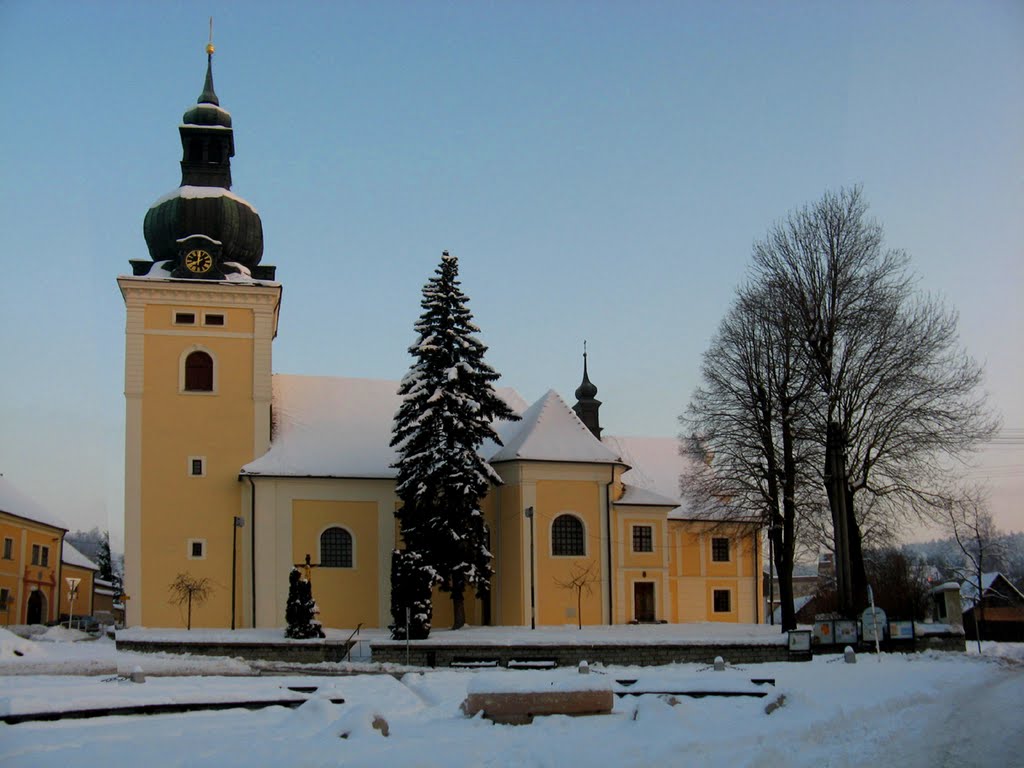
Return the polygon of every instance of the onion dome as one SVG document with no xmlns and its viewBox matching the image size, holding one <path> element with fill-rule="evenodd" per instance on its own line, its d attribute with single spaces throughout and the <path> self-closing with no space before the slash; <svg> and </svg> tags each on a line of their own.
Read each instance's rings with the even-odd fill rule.
<svg viewBox="0 0 1024 768">
<path fill-rule="evenodd" d="M 177 277 L 223 278 L 225 274 L 241 270 L 250 272 L 254 278 L 273 279 L 273 267 L 256 268 L 263 256 L 263 235 L 261 217 L 251 204 L 231 192 L 230 158 L 235 156 L 231 115 L 221 107 L 214 89 L 212 70 L 213 43 L 207 46 L 208 64 L 204 86 L 196 104 L 185 112 L 179 129 L 182 151 L 180 187 L 157 200 L 145 214 L 144 235 L 152 262 L 170 261 L 168 268 Z M 202 250 L 210 256 L 217 267 L 201 273 L 186 270 L 183 261 L 199 240 L 204 244 Z M 136 274 L 147 274 L 152 264 L 132 261 Z"/>
<path fill-rule="evenodd" d="M 601 429 L 599 419 L 599 410 L 602 403 L 595 398 L 599 390 L 589 379 L 587 367 L 587 361 L 586 342 L 584 342 L 584 365 L 583 378 L 581 383 L 574 393 L 577 401 L 573 408 L 579 418 L 595 437 L 600 439 Z"/>
<path fill-rule="evenodd" d="M 586 400 L 595 398 L 598 392 L 598 388 L 589 379 L 587 370 L 586 353 L 584 353 L 584 367 L 583 378 L 581 383 L 574 393 L 577 400 Z"/>
</svg>

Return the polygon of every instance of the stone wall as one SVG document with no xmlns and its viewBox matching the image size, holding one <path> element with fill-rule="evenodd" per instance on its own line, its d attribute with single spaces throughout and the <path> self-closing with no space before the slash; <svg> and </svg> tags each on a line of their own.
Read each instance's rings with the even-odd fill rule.
<svg viewBox="0 0 1024 768">
<path fill-rule="evenodd" d="M 297 641 L 277 643 L 227 643 L 205 642 L 188 643 L 171 641 L 116 640 L 116 650 L 149 653 L 189 654 L 238 658 L 249 660 L 277 661 L 304 664 L 345 661 L 352 642 L 336 641 Z"/>
<path fill-rule="evenodd" d="M 427 641 L 414 641 L 409 644 L 409 663 L 416 666 L 439 667 L 495 661 L 498 666 L 506 667 L 511 662 L 553 662 L 558 666 L 575 666 L 581 661 L 611 665 L 628 665 L 651 666 L 682 662 L 712 664 L 716 656 L 722 656 L 727 663 L 756 663 L 786 661 L 794 659 L 784 644 L 712 645 L 620 645 L 610 644 L 588 645 L 535 645 L 531 646 L 449 645 Z M 406 664 L 406 647 L 404 643 L 385 641 L 371 644 L 373 662 Z"/>
</svg>

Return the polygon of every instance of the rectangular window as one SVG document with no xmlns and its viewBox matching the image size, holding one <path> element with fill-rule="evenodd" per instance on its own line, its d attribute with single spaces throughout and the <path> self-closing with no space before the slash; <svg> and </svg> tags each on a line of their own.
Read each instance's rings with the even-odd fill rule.
<svg viewBox="0 0 1024 768">
<path fill-rule="evenodd" d="M 225 318 L 223 314 L 205 314 L 203 321 L 205 326 L 225 326 Z"/>
<path fill-rule="evenodd" d="M 712 558 L 713 562 L 729 562 L 730 558 L 729 543 L 729 539 L 724 537 L 714 537 L 712 540 Z"/>
<path fill-rule="evenodd" d="M 715 613 L 727 613 L 731 611 L 731 590 L 721 590 L 717 589 L 713 591 L 713 609 Z"/>
<path fill-rule="evenodd" d="M 5 588 L 0 588 L 0 611 L 6 612 L 9 607 L 10 597 L 10 593 L 9 589 Z"/>
<path fill-rule="evenodd" d="M 205 476 L 205 458 L 203 457 L 193 456 L 189 458 L 189 475 L 196 477 L 200 477 Z"/>
<path fill-rule="evenodd" d="M 48 567 L 49 551 L 48 547 L 44 546 L 41 550 L 41 566 Z"/>
<path fill-rule="evenodd" d="M 188 559 L 205 559 L 206 553 L 205 548 L 206 540 L 202 539 L 189 539 L 187 542 L 187 555 Z"/>
<path fill-rule="evenodd" d="M 13 559 L 13 538 L 5 538 L 3 546 L 3 559 L 9 560 Z"/>
<path fill-rule="evenodd" d="M 34 543 L 32 546 L 31 565 L 39 565 L 40 553 L 40 545 Z"/>
<path fill-rule="evenodd" d="M 632 548 L 634 552 L 653 552 L 653 532 L 651 526 L 643 525 L 636 525 L 632 527 Z"/>
<path fill-rule="evenodd" d="M 194 312 L 175 312 L 174 317 L 174 324 L 179 325 L 194 325 L 196 321 L 196 316 Z"/>
</svg>

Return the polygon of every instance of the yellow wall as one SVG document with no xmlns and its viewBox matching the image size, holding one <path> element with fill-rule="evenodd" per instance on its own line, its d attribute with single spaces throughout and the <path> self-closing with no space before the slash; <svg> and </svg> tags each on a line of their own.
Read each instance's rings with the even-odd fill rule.
<svg viewBox="0 0 1024 768">
<path fill-rule="evenodd" d="M 7 624 L 26 623 L 28 599 L 33 590 L 41 590 L 46 602 L 43 622 L 54 620 L 58 617 L 58 583 L 61 578 L 60 559 L 64 530 L 55 527 L 0 512 L 0 559 L 3 555 L 3 542 L 6 537 L 12 540 L 12 558 L 0 560 L 0 587 L 10 590 L 7 610 L 0 612 L 0 622 Z M 32 564 L 33 545 L 40 546 L 40 562 L 44 547 L 47 551 L 47 565 Z"/>
<path fill-rule="evenodd" d="M 496 554 L 494 593 L 494 607 L 493 620 L 496 624 L 511 625 L 521 625 L 530 618 L 524 614 L 523 529 L 525 522 L 522 512 L 523 507 L 521 488 L 517 485 L 504 485 L 491 493 L 498 498 L 496 521 L 492 528 L 492 551 Z"/>
<path fill-rule="evenodd" d="M 616 621 L 620 623 L 638 620 L 635 602 L 635 583 L 652 583 L 654 587 L 654 620 L 667 620 L 671 618 L 667 611 L 669 582 L 667 578 L 669 561 L 669 543 L 666 519 L 667 508 L 633 507 L 616 507 L 615 514 L 613 550 L 614 554 L 613 565 L 616 575 Z M 651 529 L 652 543 L 651 552 L 637 552 L 633 550 L 633 530 L 634 526 L 646 526 Z"/>
<path fill-rule="evenodd" d="M 210 580 L 214 591 L 206 602 L 192 608 L 192 627 L 222 627 L 230 624 L 233 517 L 240 514 L 242 487 L 237 478 L 240 467 L 253 458 L 253 361 L 251 309 L 193 305 L 182 302 L 172 305 L 148 305 L 145 310 L 143 429 L 141 446 L 142 468 L 141 585 L 145 596 L 141 623 L 151 626 L 183 626 L 183 609 L 169 604 L 168 586 L 179 572 Z M 197 347 L 211 353 L 215 362 L 215 391 L 211 393 L 180 392 L 181 367 L 185 353 Z M 172 314 L 175 310 L 197 313 L 215 311 L 226 315 L 223 328 L 173 326 Z M 189 458 L 193 456 L 205 457 L 205 477 L 190 476 Z M 199 560 L 190 557 L 190 539 L 205 540 L 205 556 Z M 240 599 L 242 578 L 240 566 L 235 581 Z"/>
<path fill-rule="evenodd" d="M 320 622 L 327 627 L 354 628 L 360 623 L 365 627 L 378 627 L 378 573 L 379 561 L 377 504 L 370 502 L 295 500 L 292 506 L 292 563 L 302 563 L 308 553 L 313 563 L 320 563 L 320 535 L 328 528 L 337 526 L 345 529 L 351 534 L 353 542 L 353 568 L 316 568 L 312 570 L 313 595 L 320 610 Z"/>
<path fill-rule="evenodd" d="M 754 556 L 760 545 L 758 528 L 748 525 L 717 525 L 705 522 L 669 520 L 671 549 L 669 572 L 673 583 L 670 587 L 672 614 L 669 620 L 680 622 L 713 621 L 750 623 L 764 621 L 761 612 L 761 562 L 759 557 L 755 564 Z M 716 563 L 712 557 L 712 538 L 724 537 L 730 540 L 729 561 Z M 713 593 L 717 588 L 730 591 L 730 610 L 725 612 L 714 611 Z"/>
<path fill-rule="evenodd" d="M 537 621 L 539 625 L 577 624 L 577 591 L 562 586 L 589 569 L 591 581 L 580 595 L 582 621 L 584 625 L 602 623 L 601 586 L 601 495 L 605 491 L 598 482 L 582 481 L 555 481 L 541 480 L 536 483 L 535 527 L 536 547 L 536 583 Z M 553 521 L 562 514 L 571 514 L 583 521 L 584 528 L 585 557 L 556 556 L 552 554 L 551 529 Z"/>
</svg>

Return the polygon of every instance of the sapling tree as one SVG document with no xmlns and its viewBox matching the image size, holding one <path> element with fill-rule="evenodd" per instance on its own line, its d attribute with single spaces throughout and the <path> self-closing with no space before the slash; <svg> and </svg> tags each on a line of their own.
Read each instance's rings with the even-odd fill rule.
<svg viewBox="0 0 1024 768">
<path fill-rule="evenodd" d="M 574 564 L 568 576 L 564 579 L 555 579 L 556 586 L 574 593 L 576 600 L 576 611 L 578 622 L 578 629 L 582 629 L 582 598 L 584 593 L 589 596 L 593 593 L 593 584 L 600 583 L 600 577 L 592 560 L 585 565 L 581 563 Z"/>
<path fill-rule="evenodd" d="M 169 586 L 170 598 L 169 603 L 180 608 L 186 607 L 186 629 L 191 630 L 192 607 L 204 604 L 214 591 L 213 584 L 209 578 L 192 576 L 188 571 L 178 574 Z"/>
</svg>

